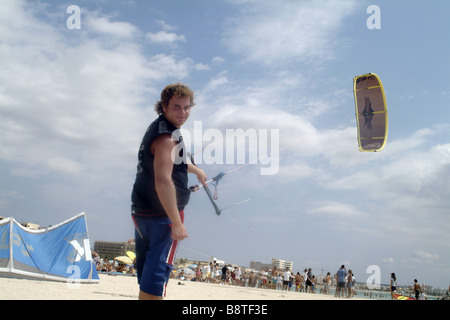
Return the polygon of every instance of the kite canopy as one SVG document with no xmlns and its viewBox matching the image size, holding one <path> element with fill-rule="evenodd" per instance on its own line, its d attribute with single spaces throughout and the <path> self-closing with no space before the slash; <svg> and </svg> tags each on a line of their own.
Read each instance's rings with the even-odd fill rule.
<svg viewBox="0 0 450 320">
<path fill-rule="evenodd" d="M 383 86 L 379 77 L 373 73 L 363 75 L 353 78 L 354 93 L 356 109 L 356 116 L 358 135 L 359 151 L 365 151 L 374 152 L 382 150 L 386 144 L 388 129 L 388 121 L 387 106 Z"/>
<path fill-rule="evenodd" d="M 92 258 L 85 214 L 85 212 L 61 223 L 45 229 L 33 230 L 24 227 L 13 218 L 7 218 L 0 221 L 0 276 L 8 276 L 30 278 L 69 282 L 92 283 L 99 283 L 99 277 Z"/>
<path fill-rule="evenodd" d="M 393 295 L 396 300 L 415 300 L 417 299 L 408 296 L 404 296 L 399 294 L 395 294 Z"/>
</svg>

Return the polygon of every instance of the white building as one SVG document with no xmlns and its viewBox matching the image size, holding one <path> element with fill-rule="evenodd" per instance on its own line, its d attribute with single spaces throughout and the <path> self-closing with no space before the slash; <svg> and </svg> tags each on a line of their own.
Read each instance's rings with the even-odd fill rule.
<svg viewBox="0 0 450 320">
<path fill-rule="evenodd" d="M 272 258 L 272 266 L 277 267 L 277 269 L 285 270 L 287 267 L 292 273 L 293 269 L 293 262 L 280 259 L 276 258 Z"/>
</svg>

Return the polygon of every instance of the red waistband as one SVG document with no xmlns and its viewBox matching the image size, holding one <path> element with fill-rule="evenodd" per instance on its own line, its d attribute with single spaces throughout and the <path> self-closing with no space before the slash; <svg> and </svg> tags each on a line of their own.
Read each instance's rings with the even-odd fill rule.
<svg viewBox="0 0 450 320">
<path fill-rule="evenodd" d="M 151 214 L 139 213 L 136 212 L 136 211 L 132 210 L 131 214 L 132 216 L 136 216 L 144 218 L 150 218 L 163 217 L 168 215 L 164 213 Z M 179 212 L 182 220 L 183 223 L 184 221 L 184 210 L 180 210 Z"/>
</svg>

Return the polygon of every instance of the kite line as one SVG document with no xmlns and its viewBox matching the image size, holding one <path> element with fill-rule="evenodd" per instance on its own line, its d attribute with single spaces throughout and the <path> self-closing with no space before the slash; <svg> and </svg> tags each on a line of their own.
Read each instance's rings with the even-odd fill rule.
<svg viewBox="0 0 450 320">
<path fill-rule="evenodd" d="M 245 200 L 220 209 L 215 201 L 216 199 L 217 201 L 217 196 L 213 196 L 207 184 L 209 182 L 204 182 L 202 185 L 208 197 L 214 208 L 217 215 L 221 215 L 222 211 L 230 208 L 238 206 L 246 202 L 251 200 L 249 199 Z M 200 189 L 200 185 L 196 185 L 189 188 L 191 192 L 194 192 Z M 194 159 L 192 154 L 190 154 L 190 158 L 193 165 L 196 166 Z M 223 173 L 220 173 L 216 178 L 220 176 L 221 177 L 216 180 L 216 185 L 223 175 Z M 211 181 L 215 179 L 214 177 L 213 179 L 209 181 Z"/>
<path fill-rule="evenodd" d="M 207 184 L 211 183 L 215 188 L 215 192 L 213 196 L 212 196 L 214 200 L 218 200 L 217 191 L 217 186 L 219 182 L 223 177 L 224 176 L 232 173 L 259 161 L 262 159 L 269 157 L 275 153 L 279 152 L 291 146 L 289 145 L 284 147 L 283 147 L 271 153 L 265 155 L 247 163 L 242 165 L 235 168 L 229 169 L 230 170 L 220 172 L 220 173 L 211 179 L 205 182 L 205 184 Z M 205 185 L 194 185 L 189 188 L 190 189 L 192 193 L 193 192 L 200 190 Z M 191 154 L 191 161 L 193 160 Z"/>
</svg>

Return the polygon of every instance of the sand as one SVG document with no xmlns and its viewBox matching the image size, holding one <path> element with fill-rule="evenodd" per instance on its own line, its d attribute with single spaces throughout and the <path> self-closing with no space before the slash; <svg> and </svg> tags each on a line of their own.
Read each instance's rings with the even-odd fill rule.
<svg viewBox="0 0 450 320">
<path fill-rule="evenodd" d="M 128 276 L 100 274 L 100 282 L 95 284 L 78 284 L 48 281 L 0 277 L 0 300 L 137 300 L 138 296 L 138 286 L 136 277 Z M 168 285 L 166 300 L 340 300 L 344 301 L 349 299 L 336 298 L 320 294 L 303 293 L 264 289 L 240 287 L 235 286 L 205 283 L 200 283 L 189 281 L 179 281 L 171 278 Z"/>
</svg>

